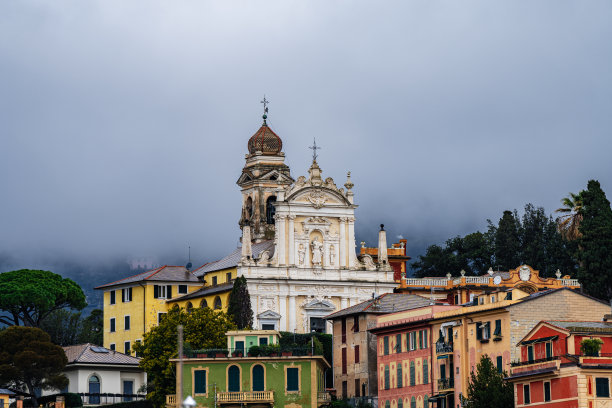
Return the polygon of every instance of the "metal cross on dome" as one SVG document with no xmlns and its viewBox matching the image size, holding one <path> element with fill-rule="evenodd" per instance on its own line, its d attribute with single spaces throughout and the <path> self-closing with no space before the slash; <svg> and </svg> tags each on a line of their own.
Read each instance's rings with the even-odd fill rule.
<svg viewBox="0 0 612 408">
<path fill-rule="evenodd" d="M 316 140 L 317 139 L 313 138 L 313 146 L 310 146 L 309 149 L 313 150 L 313 162 L 316 162 L 317 156 L 318 158 L 317 150 L 318 150 L 322 149 L 316 145 Z"/>
<path fill-rule="evenodd" d="M 267 114 L 268 110 L 267 106 L 269 103 L 269 102 L 266 98 L 264 94 L 264 97 L 262 101 L 259 102 L 262 103 L 264 107 L 264 114 Z"/>
</svg>

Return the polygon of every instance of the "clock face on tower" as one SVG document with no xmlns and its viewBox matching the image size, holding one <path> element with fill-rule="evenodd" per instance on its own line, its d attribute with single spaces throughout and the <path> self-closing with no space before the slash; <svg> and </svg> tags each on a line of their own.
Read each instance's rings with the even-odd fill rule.
<svg viewBox="0 0 612 408">
<path fill-rule="evenodd" d="M 497 275 L 496 277 L 495 275 L 494 281 L 493 279 L 494 284 L 498 285 L 500 284 L 502 280 L 501 276 Z"/>
<path fill-rule="evenodd" d="M 523 281 L 528 281 L 530 277 L 531 274 L 529 268 L 526 266 L 524 266 L 520 268 L 519 274 L 519 278 Z"/>
</svg>

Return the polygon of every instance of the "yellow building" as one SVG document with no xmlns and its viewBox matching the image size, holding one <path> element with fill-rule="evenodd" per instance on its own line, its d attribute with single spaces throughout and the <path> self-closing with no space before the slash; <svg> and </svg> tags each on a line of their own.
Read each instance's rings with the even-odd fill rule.
<svg viewBox="0 0 612 408">
<path fill-rule="evenodd" d="M 431 329 L 435 346 L 432 351 L 434 364 L 432 373 L 433 377 L 434 396 L 428 400 L 437 408 L 458 406 L 466 394 L 470 374 L 484 354 L 488 355 L 499 370 L 509 373 L 511 362 L 519 360 L 520 352 L 516 344 L 541 320 L 600 320 L 603 315 L 609 311 L 610 305 L 567 288 L 554 289 L 530 294 L 518 288 L 508 290 L 503 288 L 497 291 L 476 296 L 473 306 L 467 306 L 454 310 L 435 313 Z"/>
<path fill-rule="evenodd" d="M 104 324 L 103 345 L 107 348 L 129 354 L 133 344 L 142 340 L 144 333 L 157 324 L 168 309 L 169 302 L 184 295 L 189 294 L 203 287 L 203 282 L 183 266 L 164 266 L 94 288 L 103 291 L 103 308 Z"/>
</svg>

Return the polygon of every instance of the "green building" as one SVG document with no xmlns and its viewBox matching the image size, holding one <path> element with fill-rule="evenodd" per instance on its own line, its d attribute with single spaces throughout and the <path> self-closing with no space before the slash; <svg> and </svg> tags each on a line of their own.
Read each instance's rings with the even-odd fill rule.
<svg viewBox="0 0 612 408">
<path fill-rule="evenodd" d="M 261 407 L 300 408 L 316 408 L 329 402 L 329 394 L 325 392 L 324 379 L 325 370 L 330 368 L 329 363 L 321 355 L 312 355 L 312 349 L 289 349 L 281 350 L 279 346 L 279 333 L 272 330 L 245 331 L 228 331 L 228 350 L 195 350 L 187 352 L 183 361 L 183 376 L 182 399 L 190 395 L 196 400 L 197 407 L 214 408 L 257 408 Z M 167 398 L 167 406 L 176 406 L 176 398 L 173 394 Z"/>
</svg>

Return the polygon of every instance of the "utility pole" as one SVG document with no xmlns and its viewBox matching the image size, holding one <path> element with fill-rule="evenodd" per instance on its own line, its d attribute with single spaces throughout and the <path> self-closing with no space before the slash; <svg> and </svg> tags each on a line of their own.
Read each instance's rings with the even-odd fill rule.
<svg viewBox="0 0 612 408">
<path fill-rule="evenodd" d="M 182 404 L 182 400 L 183 372 L 183 326 L 179 324 L 177 328 L 178 330 L 178 363 L 177 376 L 176 399 L 176 408 L 181 408 Z"/>
</svg>

